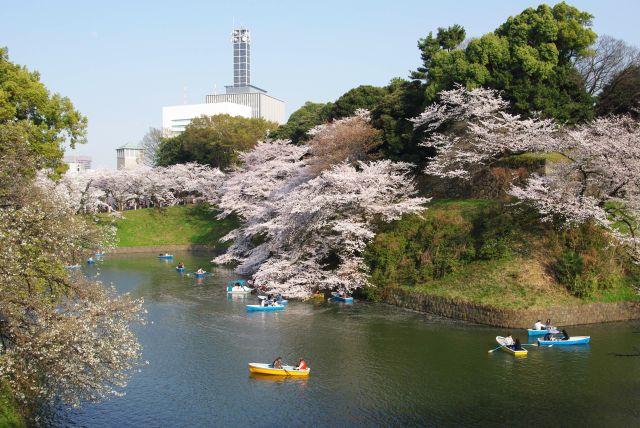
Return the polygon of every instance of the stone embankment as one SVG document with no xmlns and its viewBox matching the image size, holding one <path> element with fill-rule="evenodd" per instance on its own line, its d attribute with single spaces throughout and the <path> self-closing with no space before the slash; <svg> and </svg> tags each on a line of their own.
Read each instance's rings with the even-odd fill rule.
<svg viewBox="0 0 640 428">
<path fill-rule="evenodd" d="M 400 288 L 390 288 L 382 290 L 382 301 L 389 304 L 421 312 L 425 312 L 447 317 L 476 323 L 508 328 L 529 328 L 538 319 L 545 320 L 550 317 L 554 324 L 564 326 L 640 319 L 640 302 L 595 303 L 567 306 L 560 306 L 541 309 L 524 309 L 518 310 L 497 308 L 486 305 L 460 301 L 444 297 L 432 296 Z"/>
</svg>

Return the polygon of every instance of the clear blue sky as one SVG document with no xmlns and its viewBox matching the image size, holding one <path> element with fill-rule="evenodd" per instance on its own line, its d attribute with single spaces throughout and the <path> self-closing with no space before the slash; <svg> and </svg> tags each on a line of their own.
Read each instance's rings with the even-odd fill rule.
<svg viewBox="0 0 640 428">
<path fill-rule="evenodd" d="M 115 148 L 127 142 L 140 140 L 150 126 L 161 127 L 161 106 L 182 104 L 186 85 L 189 103 L 201 103 L 217 84 L 218 91 L 232 82 L 232 57 L 230 34 L 234 23 L 246 26 L 252 32 L 252 83 L 286 102 L 287 116 L 308 100 L 319 102 L 332 101 L 348 90 L 361 84 L 384 85 L 393 77 L 405 77 L 421 63 L 415 41 L 439 27 L 459 24 L 465 27 L 468 36 L 479 36 L 494 29 L 508 17 L 542 2 L 513 0 L 467 1 L 300 1 L 132 1 L 3 1 L 1 5 L 0 46 L 8 46 L 11 60 L 40 72 L 43 81 L 50 90 L 69 97 L 78 109 L 89 118 L 88 144 L 79 147 L 74 153 L 94 156 L 94 167 L 115 168 Z M 598 34 L 608 34 L 640 47 L 639 21 L 640 1 L 594 1 L 569 1 L 569 3 L 596 16 L 593 27 Z"/>
</svg>

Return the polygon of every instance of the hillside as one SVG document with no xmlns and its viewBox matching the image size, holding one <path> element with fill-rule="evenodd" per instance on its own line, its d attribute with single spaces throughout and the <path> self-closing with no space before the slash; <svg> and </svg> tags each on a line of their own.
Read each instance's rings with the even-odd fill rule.
<svg viewBox="0 0 640 428">
<path fill-rule="evenodd" d="M 391 286 L 408 287 L 428 294 L 448 297 L 505 308 L 531 308 L 599 301 L 640 300 L 639 296 L 633 285 L 638 283 L 639 270 L 627 260 L 623 251 L 609 245 L 605 235 L 598 227 L 587 225 L 574 229 L 557 230 L 552 225 L 538 222 L 535 212 L 523 206 L 512 206 L 493 200 L 441 200 L 431 204 L 423 217 L 409 216 L 385 226 L 368 247 L 365 257 L 371 269 L 371 278 L 377 289 Z"/>
<path fill-rule="evenodd" d="M 223 220 L 216 220 L 214 211 L 205 205 L 180 205 L 160 209 L 154 208 L 124 211 L 121 218 L 116 220 L 118 247 L 152 246 L 174 244 L 199 244 L 222 248 L 226 245 L 217 241 L 237 226 L 237 220 L 233 217 L 229 217 Z"/>
</svg>

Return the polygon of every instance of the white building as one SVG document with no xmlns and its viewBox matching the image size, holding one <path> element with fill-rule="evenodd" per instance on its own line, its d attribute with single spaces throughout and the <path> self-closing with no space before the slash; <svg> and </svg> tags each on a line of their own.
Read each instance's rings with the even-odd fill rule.
<svg viewBox="0 0 640 428">
<path fill-rule="evenodd" d="M 227 114 L 233 116 L 238 116 L 250 118 L 252 113 L 250 107 L 230 102 L 222 102 L 214 104 L 197 104 L 185 105 L 167 106 L 162 108 L 162 126 L 165 136 L 173 136 L 184 131 L 186 127 L 194 118 L 202 116 L 210 116 L 222 114 Z"/>
<path fill-rule="evenodd" d="M 69 156 L 65 156 L 63 160 L 68 166 L 68 169 L 67 173 L 72 174 L 77 174 L 82 173 L 86 171 L 91 170 L 91 164 L 92 160 L 91 156 L 73 155 Z"/>
<path fill-rule="evenodd" d="M 238 87 L 234 86 L 226 86 L 226 94 L 210 95 L 206 95 L 206 103 L 212 103 L 206 105 L 215 105 L 223 103 L 235 103 L 250 107 L 251 117 L 256 118 L 260 118 L 280 124 L 285 123 L 285 105 L 283 101 L 267 95 L 266 91 L 251 85 Z"/>
<path fill-rule="evenodd" d="M 140 147 L 135 143 L 128 143 L 116 149 L 117 155 L 117 170 L 128 169 L 133 169 L 143 164 L 144 149 Z"/>
</svg>

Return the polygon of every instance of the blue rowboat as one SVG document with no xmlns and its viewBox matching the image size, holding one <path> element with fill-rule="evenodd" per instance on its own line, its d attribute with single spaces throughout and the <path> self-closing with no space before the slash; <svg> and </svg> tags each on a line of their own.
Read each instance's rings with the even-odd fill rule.
<svg viewBox="0 0 640 428">
<path fill-rule="evenodd" d="M 207 272 L 203 272 L 205 273 L 194 273 L 194 276 L 197 278 L 201 278 L 205 277 L 205 276 Z"/>
<path fill-rule="evenodd" d="M 574 336 L 566 340 L 556 339 L 558 340 L 545 340 L 537 339 L 539 346 L 550 345 L 558 346 L 561 345 L 571 345 L 588 344 L 590 341 L 590 336 Z"/>
<path fill-rule="evenodd" d="M 288 300 L 282 299 L 284 300 L 276 300 L 276 303 L 283 305 L 287 305 L 288 304 Z"/>
<path fill-rule="evenodd" d="M 74 265 L 66 265 L 65 268 L 68 269 L 79 269 L 80 267 L 79 263 Z"/>
<path fill-rule="evenodd" d="M 90 265 L 95 263 L 95 260 L 91 259 L 88 259 L 87 261 L 87 265 L 88 264 Z"/>
<path fill-rule="evenodd" d="M 542 330 L 528 329 L 528 335 L 531 336 L 544 335 L 548 333 L 553 334 L 557 334 L 561 332 L 555 329 L 548 330 L 546 329 Z"/>
<path fill-rule="evenodd" d="M 184 272 L 185 271 L 185 267 L 176 267 L 176 269 L 175 267 L 176 271 L 180 272 Z"/>
<path fill-rule="evenodd" d="M 96 252 L 95 255 L 97 257 L 104 257 L 105 255 L 105 253 L 101 252 Z"/>
<path fill-rule="evenodd" d="M 250 312 L 255 311 L 277 311 L 284 310 L 284 306 L 280 305 L 267 306 L 253 305 L 246 305 L 246 310 Z"/>
<path fill-rule="evenodd" d="M 166 254 L 164 255 L 159 255 L 158 258 L 161 259 L 172 259 L 173 257 L 173 255 Z"/>
<path fill-rule="evenodd" d="M 340 297 L 337 292 L 333 292 L 331 293 L 332 297 L 332 300 L 347 303 L 353 303 L 353 297 Z"/>
</svg>

